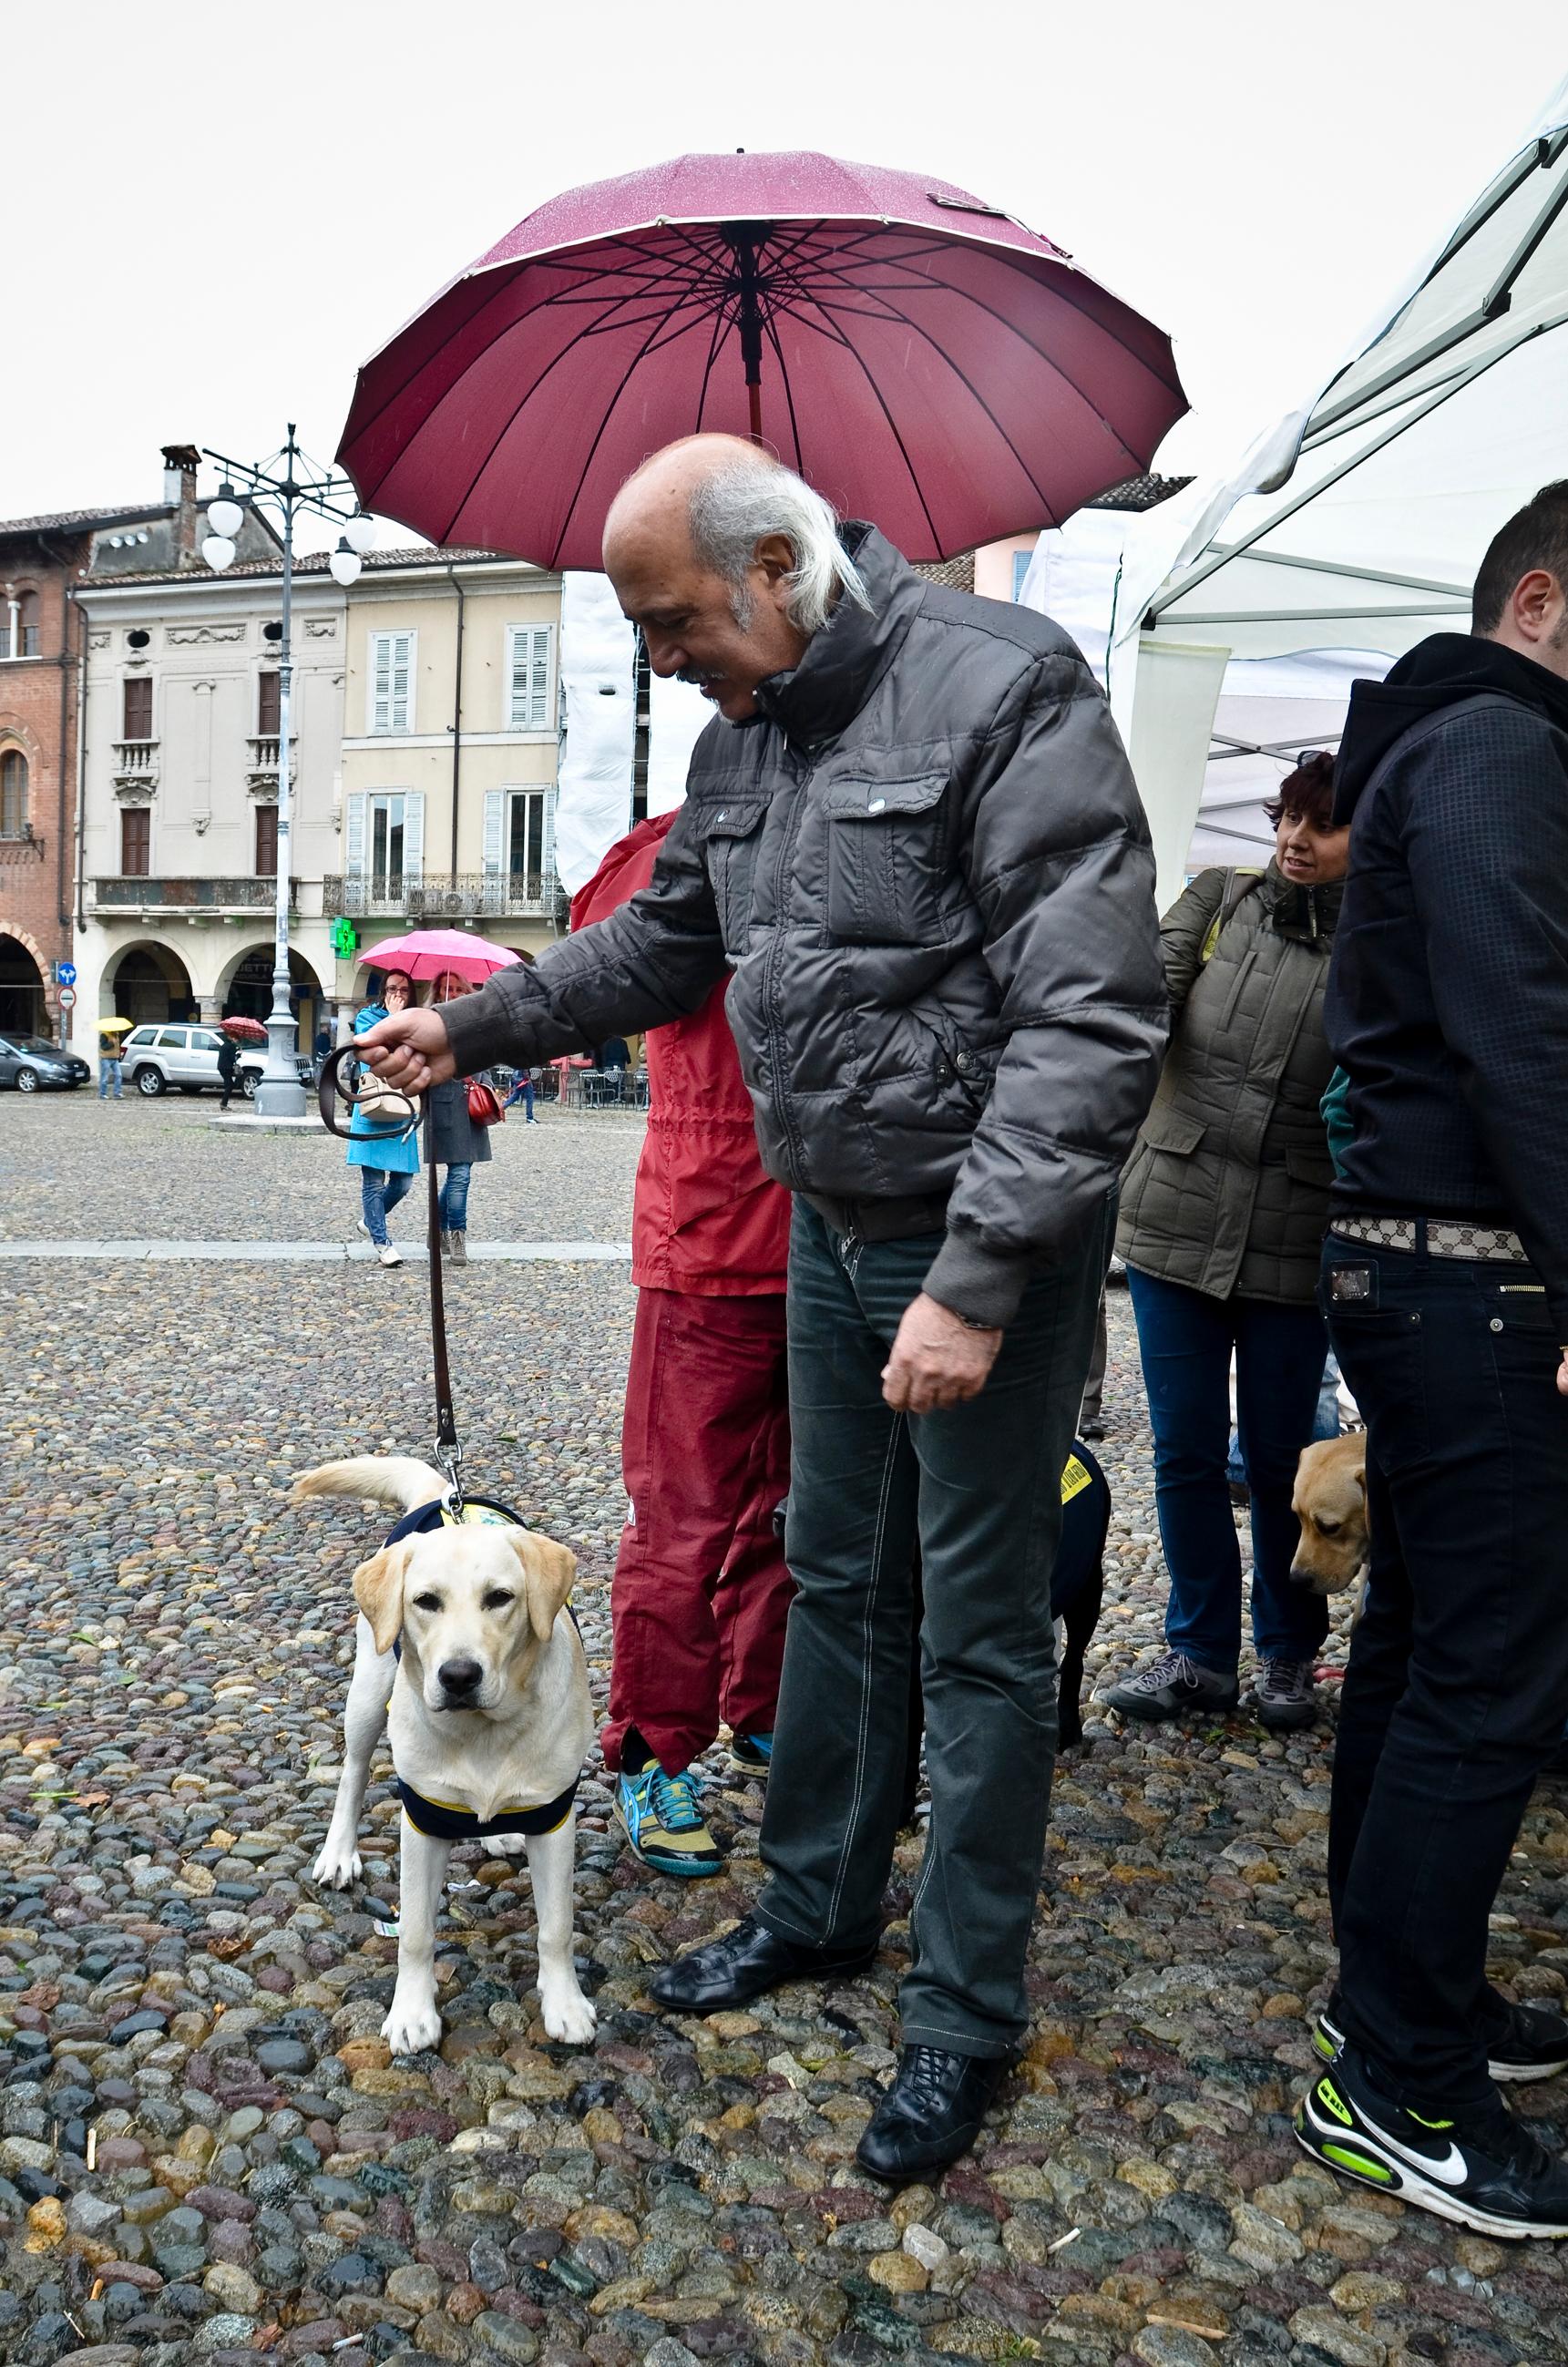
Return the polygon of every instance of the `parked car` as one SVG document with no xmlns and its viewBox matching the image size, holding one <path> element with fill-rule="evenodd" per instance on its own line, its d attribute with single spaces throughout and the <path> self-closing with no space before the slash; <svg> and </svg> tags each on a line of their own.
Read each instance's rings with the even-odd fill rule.
<svg viewBox="0 0 1568 2367">
<path fill-rule="evenodd" d="M 90 1081 L 92 1072 L 87 1063 L 44 1037 L 29 1035 L 0 1036 L 0 1084 L 15 1085 L 18 1091 L 29 1093 L 47 1087 L 74 1088 Z"/>
<path fill-rule="evenodd" d="M 178 1023 L 137 1027 L 125 1036 L 122 1055 L 124 1082 L 149 1097 L 159 1095 L 172 1086 L 187 1095 L 222 1087 L 217 1056 L 223 1039 L 215 1027 Z M 261 1051 L 246 1049 L 241 1055 L 236 1080 L 247 1098 L 253 1097 L 263 1066 Z"/>
</svg>

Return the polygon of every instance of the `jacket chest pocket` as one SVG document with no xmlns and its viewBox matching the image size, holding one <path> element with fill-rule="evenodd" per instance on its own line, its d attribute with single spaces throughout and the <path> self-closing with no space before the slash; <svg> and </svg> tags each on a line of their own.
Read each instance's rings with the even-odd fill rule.
<svg viewBox="0 0 1568 2367">
<path fill-rule="evenodd" d="M 706 867 L 714 897 L 725 955 L 733 963 L 748 951 L 755 885 L 767 800 L 736 800 L 722 805 L 703 817 L 700 826 Z"/>
<path fill-rule="evenodd" d="M 826 924 L 832 938 L 843 943 L 925 945 L 939 941 L 942 934 L 941 888 L 944 831 L 941 802 L 948 776 L 942 775 L 894 781 L 835 781 L 823 795 L 826 844 Z"/>
</svg>

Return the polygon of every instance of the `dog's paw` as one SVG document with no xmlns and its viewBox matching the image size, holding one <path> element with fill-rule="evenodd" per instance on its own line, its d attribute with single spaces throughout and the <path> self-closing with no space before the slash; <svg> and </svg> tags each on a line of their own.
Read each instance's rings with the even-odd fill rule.
<svg viewBox="0 0 1568 2367">
<path fill-rule="evenodd" d="M 597 2011 L 593 2005 L 574 1985 L 562 1985 L 541 1990 L 542 2017 L 547 2033 L 551 2039 L 571 2044 L 586 2045 L 593 2042 L 597 2029 Z"/>
<path fill-rule="evenodd" d="M 312 1880 L 318 1884 L 338 1889 L 347 1888 L 360 1879 L 362 1869 L 361 1858 L 352 1835 L 341 1840 L 330 1833 L 312 1869 Z"/>
<path fill-rule="evenodd" d="M 394 2057 L 434 2049 L 439 2043 L 442 2026 L 440 2014 L 432 1998 L 415 1995 L 405 1999 L 395 1994 L 391 2010 L 381 2026 L 381 2035 L 385 2039 Z"/>
</svg>

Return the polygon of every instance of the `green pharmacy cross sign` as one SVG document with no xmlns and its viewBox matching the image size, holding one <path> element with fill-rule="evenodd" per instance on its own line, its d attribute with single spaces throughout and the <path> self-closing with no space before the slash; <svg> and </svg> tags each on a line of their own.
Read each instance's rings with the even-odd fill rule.
<svg viewBox="0 0 1568 2367">
<path fill-rule="evenodd" d="M 347 918 L 339 918 L 333 923 L 332 943 L 334 953 L 341 959 L 350 958 L 357 950 L 359 943 L 358 934 L 352 922 Z"/>
</svg>

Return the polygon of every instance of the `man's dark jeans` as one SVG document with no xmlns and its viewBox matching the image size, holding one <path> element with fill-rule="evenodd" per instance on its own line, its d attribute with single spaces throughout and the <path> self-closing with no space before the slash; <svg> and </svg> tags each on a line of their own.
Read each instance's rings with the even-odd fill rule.
<svg viewBox="0 0 1568 2367">
<path fill-rule="evenodd" d="M 1324 1256 L 1323 1293 L 1335 1353 L 1368 1425 L 1370 1564 L 1367 1607 L 1354 1635 L 1338 1727 L 1329 1851 L 1329 1888 L 1340 1948 L 1344 2026 L 1410 2105 L 1465 2105 L 1488 2095 L 1485 2033 L 1496 2012 L 1484 1983 L 1488 1920 L 1536 1778 L 1559 1746 L 1568 1708 L 1568 1603 L 1563 1560 L 1568 1526 L 1568 1402 L 1554 1388 L 1559 1351 L 1539 1279 L 1529 1266 L 1440 1259 L 1370 1247 L 1329 1234 Z"/>
<path fill-rule="evenodd" d="M 1324 1327 L 1316 1308 L 1233 1297 L 1221 1299 L 1130 1267 L 1128 1277 L 1153 1433 L 1157 1513 L 1171 1583 L 1165 1620 L 1166 1642 L 1206 1668 L 1228 1677 L 1236 1671 L 1242 1632 L 1242 1565 L 1227 1481 L 1230 1427 L 1228 1376 L 1233 1347 L 1236 1354 L 1238 1421 L 1251 1494 L 1253 1636 L 1260 1658 L 1303 1660 L 1314 1658 L 1328 1628 L 1327 1604 L 1289 1576 L 1300 1533 L 1290 1501 L 1300 1452 L 1312 1440 L 1326 1354 Z"/>
<path fill-rule="evenodd" d="M 902 1992 L 903 2038 L 983 2057 L 1007 2054 L 1028 2026 L 1023 1975 L 1040 1871 L 1057 1731 L 1051 1579 L 1061 1520 L 1060 1476 L 1072 1443 L 1108 1250 L 1109 1204 L 1074 1255 L 1030 1283 L 983 1393 L 970 1403 L 920 1417 L 897 1415 L 883 1402 L 881 1376 L 903 1313 L 925 1284 L 940 1236 L 864 1244 L 835 1235 L 805 1202 L 795 1201 L 787 1304 L 793 1459 L 786 1552 L 799 1591 L 790 1610 L 761 1851 L 772 1878 L 758 1904 L 762 1920 L 789 1938 L 838 1949 L 875 1941 L 903 1800 L 915 1543 L 925 1573 L 922 1670 L 933 1817 L 911 1921 L 912 1967 Z"/>
</svg>

